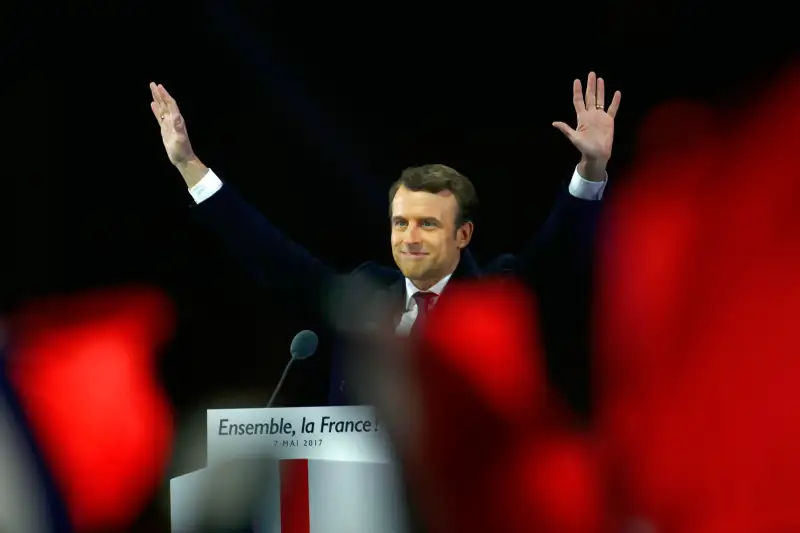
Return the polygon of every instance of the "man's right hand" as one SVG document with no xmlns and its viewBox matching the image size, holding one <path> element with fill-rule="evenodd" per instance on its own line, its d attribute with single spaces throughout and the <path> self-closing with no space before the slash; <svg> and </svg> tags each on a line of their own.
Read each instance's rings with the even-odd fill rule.
<svg viewBox="0 0 800 533">
<path fill-rule="evenodd" d="M 191 146 L 186 128 L 185 122 L 175 101 L 163 86 L 150 82 L 150 88 L 152 96 L 151 108 L 160 127 L 162 140 L 168 157 L 171 163 L 176 166 L 183 176 L 189 188 L 193 187 L 206 173 L 208 169 L 197 159 Z"/>
</svg>

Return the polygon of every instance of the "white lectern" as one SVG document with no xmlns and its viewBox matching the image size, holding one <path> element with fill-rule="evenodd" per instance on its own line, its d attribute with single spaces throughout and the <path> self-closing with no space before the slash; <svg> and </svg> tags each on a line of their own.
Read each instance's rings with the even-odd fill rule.
<svg viewBox="0 0 800 533">
<path fill-rule="evenodd" d="M 370 406 L 209 410 L 207 414 L 207 467 L 170 480 L 171 520 L 173 533 L 195 533 L 200 522 L 213 524 L 217 530 L 238 528 L 259 533 L 401 533 L 407 531 L 405 513 L 396 466 L 391 456 L 389 442 Z M 292 474 L 293 486 L 286 485 L 287 472 Z M 254 515 L 243 512 L 245 508 L 256 510 Z M 248 516 L 249 523 L 241 524 L 242 516 Z"/>
</svg>

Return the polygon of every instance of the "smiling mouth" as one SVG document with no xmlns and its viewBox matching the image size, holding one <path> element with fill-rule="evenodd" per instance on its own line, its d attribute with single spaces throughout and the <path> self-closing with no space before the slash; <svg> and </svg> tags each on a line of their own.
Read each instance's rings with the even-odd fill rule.
<svg viewBox="0 0 800 533">
<path fill-rule="evenodd" d="M 427 253 L 419 252 L 402 252 L 403 255 L 410 257 L 418 258 L 419 257 L 423 257 L 428 255 Z"/>
</svg>

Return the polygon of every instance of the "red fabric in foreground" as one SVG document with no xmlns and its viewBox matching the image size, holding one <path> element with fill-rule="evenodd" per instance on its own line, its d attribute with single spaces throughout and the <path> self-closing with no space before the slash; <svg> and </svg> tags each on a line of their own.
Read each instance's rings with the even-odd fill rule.
<svg viewBox="0 0 800 533">
<path fill-rule="evenodd" d="M 171 409 L 155 377 L 155 352 L 171 332 L 173 316 L 169 301 L 159 293 L 149 289 L 132 288 L 106 291 L 81 296 L 57 298 L 32 304 L 11 320 L 12 345 L 9 372 L 43 454 L 65 499 L 72 521 L 78 531 L 110 530 L 127 526 L 138 516 L 161 482 L 171 446 L 172 430 Z"/>
</svg>

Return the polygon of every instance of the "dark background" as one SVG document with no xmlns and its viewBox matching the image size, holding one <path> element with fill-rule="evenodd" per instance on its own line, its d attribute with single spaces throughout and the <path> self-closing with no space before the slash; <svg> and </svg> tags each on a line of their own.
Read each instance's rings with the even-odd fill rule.
<svg viewBox="0 0 800 533">
<path fill-rule="evenodd" d="M 551 124 L 555 119 L 574 123 L 571 81 L 595 69 L 606 80 L 608 98 L 617 88 L 623 92 L 610 179 L 621 180 L 635 150 L 637 128 L 648 110 L 670 98 L 697 98 L 735 113 L 794 53 L 790 17 L 764 7 L 622 0 L 598 3 L 501 4 L 387 3 L 354 4 L 204 0 L 194 3 L 92 2 L 69 5 L 29 2 L 7 8 L 6 133 L 1 205 L 8 230 L 2 254 L 5 312 L 39 296 L 138 282 L 160 286 L 175 300 L 179 315 L 178 331 L 163 357 L 163 376 L 181 423 L 190 412 L 224 404 L 231 391 L 251 391 L 264 404 L 288 357 L 287 347 L 296 330 L 311 326 L 301 317 L 282 315 L 281 305 L 244 276 L 221 245 L 190 217 L 191 198 L 164 154 L 156 122 L 149 109 L 148 81 L 162 82 L 179 102 L 198 156 L 292 237 L 329 263 L 346 271 L 367 258 L 389 261 L 386 189 L 404 167 L 438 161 L 455 167 L 475 181 L 485 210 L 472 247 L 479 259 L 517 250 L 546 217 L 559 184 L 570 177 L 579 154 Z M 311 361 L 290 376 L 281 404 L 312 402 L 302 377 L 317 364 Z"/>
</svg>

